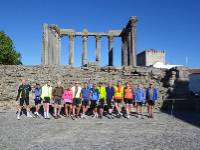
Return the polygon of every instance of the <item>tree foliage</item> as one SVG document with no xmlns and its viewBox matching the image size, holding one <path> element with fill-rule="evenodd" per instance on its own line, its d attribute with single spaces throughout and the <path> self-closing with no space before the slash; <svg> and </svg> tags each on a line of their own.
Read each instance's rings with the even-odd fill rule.
<svg viewBox="0 0 200 150">
<path fill-rule="evenodd" d="M 5 34 L 4 32 L 0 31 L 0 64 L 7 65 L 18 65 L 22 64 L 21 59 L 21 54 L 15 50 L 15 48 L 12 41 L 10 37 Z"/>
</svg>

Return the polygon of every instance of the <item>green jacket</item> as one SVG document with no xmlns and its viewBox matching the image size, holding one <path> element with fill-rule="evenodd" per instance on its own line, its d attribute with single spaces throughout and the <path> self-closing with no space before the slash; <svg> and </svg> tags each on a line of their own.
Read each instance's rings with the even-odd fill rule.
<svg viewBox="0 0 200 150">
<path fill-rule="evenodd" d="M 31 90 L 31 86 L 29 84 L 23 85 L 23 84 L 19 86 L 18 91 L 18 92 L 16 100 L 18 100 L 20 98 L 29 99 L 29 93 Z"/>
<path fill-rule="evenodd" d="M 51 87 L 47 86 L 47 84 L 43 86 L 42 89 L 42 93 L 41 98 L 44 99 L 44 97 L 50 97 L 51 100 L 52 98 L 52 87 L 50 86 Z"/>
<path fill-rule="evenodd" d="M 102 87 L 98 86 L 97 89 L 98 89 L 100 94 L 99 99 L 104 99 L 105 101 L 106 97 L 106 90 L 105 86 L 100 86 Z"/>
</svg>

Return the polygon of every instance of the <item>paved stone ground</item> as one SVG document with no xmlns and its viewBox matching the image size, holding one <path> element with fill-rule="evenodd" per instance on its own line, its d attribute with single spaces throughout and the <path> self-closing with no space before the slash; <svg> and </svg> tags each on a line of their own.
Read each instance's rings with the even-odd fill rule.
<svg viewBox="0 0 200 150">
<path fill-rule="evenodd" d="M 54 150 L 54 149 L 61 150 L 61 149 L 84 150 L 102 149 L 109 150 L 139 150 L 146 149 L 163 150 L 167 149 L 182 150 L 196 150 L 200 149 L 200 130 L 198 120 L 200 121 L 199 114 L 191 113 L 184 113 L 186 120 L 190 119 L 190 123 L 189 123 L 161 112 L 157 113 L 155 119 L 139 119 L 132 116 L 131 119 L 127 119 L 123 118 L 110 120 L 106 118 L 101 119 L 91 119 L 93 118 L 74 120 L 63 118 L 56 120 L 54 119 L 46 120 L 42 118 L 27 118 L 23 115 L 21 120 L 17 121 L 15 112 L 0 112 L 0 150 L 25 149 L 41 150 L 43 149 Z M 181 116 L 183 112 L 178 115 Z"/>
</svg>

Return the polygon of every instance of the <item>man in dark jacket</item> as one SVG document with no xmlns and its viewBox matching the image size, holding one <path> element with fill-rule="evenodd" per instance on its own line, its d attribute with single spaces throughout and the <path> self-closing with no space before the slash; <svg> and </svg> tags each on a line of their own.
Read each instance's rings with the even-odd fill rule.
<svg viewBox="0 0 200 150">
<path fill-rule="evenodd" d="M 41 98 L 42 90 L 39 84 L 37 83 L 36 82 L 36 86 L 32 88 L 32 92 L 34 93 L 35 97 L 35 99 L 34 97 L 36 111 L 34 113 L 35 117 L 39 117 L 39 110 L 41 106 Z"/>
<path fill-rule="evenodd" d="M 20 85 L 18 89 L 18 92 L 17 96 L 16 101 L 19 101 L 19 107 L 18 112 L 17 119 L 20 120 L 21 111 L 24 104 L 24 103 L 26 104 L 27 116 L 28 117 L 32 117 L 30 114 L 29 99 L 29 92 L 31 91 L 31 87 L 30 85 L 26 83 L 26 80 L 22 80 L 22 84 Z"/>
<path fill-rule="evenodd" d="M 61 86 L 61 82 L 59 80 L 57 83 L 57 88 L 56 86 L 53 90 L 52 96 L 53 94 L 54 104 L 54 115 L 55 119 L 56 119 L 60 118 L 60 114 L 62 102 L 62 97 L 64 92 L 64 88 Z M 57 110 L 58 108 L 58 112 Z"/>
<path fill-rule="evenodd" d="M 109 80 L 108 85 L 106 88 L 106 95 L 108 110 L 108 117 L 109 119 L 113 119 L 112 111 L 114 102 L 114 87 L 112 86 L 112 82 L 110 81 Z"/>
<path fill-rule="evenodd" d="M 149 85 L 149 88 L 147 88 L 146 93 L 146 99 L 148 104 L 148 108 L 149 118 L 154 118 L 154 106 L 158 98 L 158 91 L 156 87 L 154 86 L 152 80 Z"/>
</svg>

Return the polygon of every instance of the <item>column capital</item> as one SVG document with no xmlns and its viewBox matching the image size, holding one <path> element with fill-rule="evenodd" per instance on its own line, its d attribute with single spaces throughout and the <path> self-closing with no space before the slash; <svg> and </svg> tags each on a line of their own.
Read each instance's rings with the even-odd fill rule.
<svg viewBox="0 0 200 150">
<path fill-rule="evenodd" d="M 110 41 L 112 41 L 114 37 L 113 35 L 108 35 L 109 42 Z"/>
<path fill-rule="evenodd" d="M 95 38 L 96 36 L 96 40 L 100 40 L 101 39 L 101 35 L 96 35 Z"/>
<path fill-rule="evenodd" d="M 53 32 L 56 32 L 60 37 L 60 28 L 56 25 L 50 25 L 49 28 L 53 30 L 55 31 Z"/>
<path fill-rule="evenodd" d="M 88 38 L 88 36 L 86 35 L 84 35 L 82 36 L 83 40 L 87 40 Z"/>
<path fill-rule="evenodd" d="M 88 36 L 88 30 L 87 29 L 83 29 L 82 33 L 82 37 L 87 36 Z"/>
<path fill-rule="evenodd" d="M 69 33 L 68 37 L 69 35 L 69 40 L 74 40 L 75 34 L 72 32 L 70 33 Z"/>
<path fill-rule="evenodd" d="M 75 36 L 75 33 L 73 32 L 69 32 L 69 34 L 67 35 L 71 36 Z"/>
<path fill-rule="evenodd" d="M 136 16 L 132 16 L 132 18 L 131 16 L 129 21 L 130 27 L 136 27 L 136 22 L 137 24 L 138 20 Z"/>
</svg>

